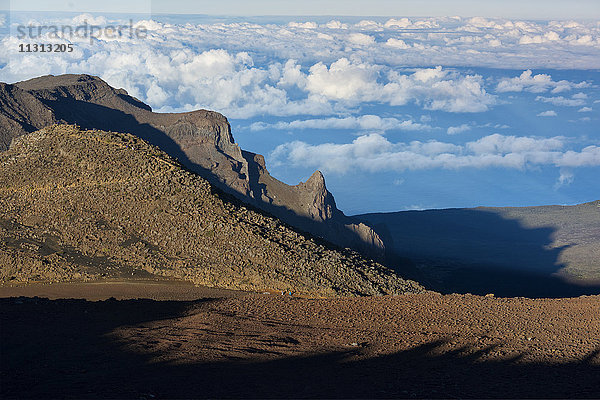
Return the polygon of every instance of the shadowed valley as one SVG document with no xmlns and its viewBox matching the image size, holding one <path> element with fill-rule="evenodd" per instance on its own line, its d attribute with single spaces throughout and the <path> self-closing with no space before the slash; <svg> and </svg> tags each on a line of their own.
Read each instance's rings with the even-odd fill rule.
<svg viewBox="0 0 600 400">
<path fill-rule="evenodd" d="M 377 227 L 380 234 L 387 239 L 388 250 L 413 260 L 431 287 L 446 292 L 467 292 L 481 294 L 491 293 L 504 296 L 550 297 L 566 297 L 600 293 L 600 201 L 573 206 L 548 206 L 536 207 L 455 209 L 416 211 L 359 215 L 358 218 Z"/>
</svg>

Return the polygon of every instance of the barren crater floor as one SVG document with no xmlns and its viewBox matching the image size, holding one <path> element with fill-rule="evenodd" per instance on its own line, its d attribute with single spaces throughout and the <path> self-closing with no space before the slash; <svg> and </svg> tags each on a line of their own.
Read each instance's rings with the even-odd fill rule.
<svg viewBox="0 0 600 400">
<path fill-rule="evenodd" d="M 116 282 L 16 286 L 0 288 L 2 335 L 2 397 L 129 398 L 270 398 L 424 398 L 599 398 L 600 330 L 599 297 L 552 299 L 498 298 L 467 295 L 443 295 L 428 293 L 378 297 L 319 299 L 207 289 L 184 283 Z"/>
</svg>

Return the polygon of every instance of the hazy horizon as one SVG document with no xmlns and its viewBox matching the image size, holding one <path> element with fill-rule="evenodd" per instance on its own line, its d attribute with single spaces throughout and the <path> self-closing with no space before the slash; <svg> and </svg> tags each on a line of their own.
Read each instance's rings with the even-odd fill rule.
<svg viewBox="0 0 600 400">
<path fill-rule="evenodd" d="M 101 2 L 86 0 L 75 2 L 67 0 L 54 1 L 50 4 L 42 0 L 4 1 L 0 3 L 14 11 L 109 12 L 119 12 L 124 13 L 145 12 L 165 14 L 189 14 L 231 16 L 358 16 L 366 17 L 381 16 L 405 16 L 409 17 L 450 16 L 473 17 L 477 16 L 498 18 L 543 19 L 592 19 L 600 17 L 600 8 L 595 0 L 574 0 L 567 2 L 556 0 L 531 0 L 526 2 L 514 0 L 493 1 L 457 0 L 453 1 L 439 0 L 371 0 L 366 8 L 363 0 L 334 0 L 326 1 L 308 0 L 301 2 L 284 2 L 272 0 L 259 0 L 251 2 L 240 0 L 223 0 L 218 2 L 183 0 L 134 0 L 127 2 L 108 0 Z"/>
</svg>

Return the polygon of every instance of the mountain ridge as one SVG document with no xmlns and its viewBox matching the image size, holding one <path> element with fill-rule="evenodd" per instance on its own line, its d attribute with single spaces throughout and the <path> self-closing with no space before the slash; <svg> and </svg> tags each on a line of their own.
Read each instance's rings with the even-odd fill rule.
<svg viewBox="0 0 600 400">
<path fill-rule="evenodd" d="M 219 113 L 205 110 L 200 110 L 183 113 L 154 113 L 150 106 L 131 96 L 123 89 L 115 89 L 96 76 L 67 74 L 58 76 L 48 75 L 9 85 L 12 89 L 0 96 L 10 100 L 14 91 L 27 98 L 29 114 L 39 114 L 35 109 L 42 107 L 48 111 L 45 118 L 20 125 L 9 115 L 0 115 L 0 127 L 11 127 L 9 135 L 15 137 L 58 122 L 78 125 L 88 129 L 98 129 L 131 133 L 157 146 L 178 160 L 189 169 L 199 174 L 214 184 L 252 205 L 261 208 L 290 224 L 342 247 L 351 247 L 373 257 L 381 258 L 385 251 L 384 242 L 372 228 L 345 215 L 338 209 L 333 196 L 327 189 L 322 174 L 313 175 L 306 181 L 292 186 L 279 181 L 270 175 L 266 167 L 263 156 L 241 149 L 234 140 L 228 120 Z M 0 151 L 10 142 L 5 137 L 0 144 Z"/>
</svg>

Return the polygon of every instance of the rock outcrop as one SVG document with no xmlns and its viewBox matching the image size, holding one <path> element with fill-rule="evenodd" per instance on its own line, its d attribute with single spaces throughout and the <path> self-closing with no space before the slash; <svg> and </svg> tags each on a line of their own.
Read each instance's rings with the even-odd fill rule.
<svg viewBox="0 0 600 400">
<path fill-rule="evenodd" d="M 266 168 L 263 156 L 242 150 L 235 142 L 227 119 L 218 113 L 204 110 L 182 113 L 154 113 L 149 106 L 129 95 L 122 89 L 115 89 L 97 77 L 86 75 L 61 75 L 57 76 L 45 76 L 7 86 L 12 90 L 0 93 L 2 103 L 19 102 L 18 98 L 24 98 L 16 108 L 24 110 L 21 115 L 1 114 L 0 124 L 12 127 L 0 142 L 0 149 L 6 149 L 9 139 L 58 122 L 75 124 L 88 129 L 99 129 L 131 133 L 158 147 L 177 159 L 190 170 L 199 174 L 214 184 L 252 205 L 273 214 L 287 223 L 342 247 L 350 247 L 374 257 L 380 257 L 384 251 L 383 241 L 370 227 L 345 216 L 336 206 L 333 196 L 327 189 L 322 174 L 317 171 L 305 182 L 292 187 L 272 177 Z M 22 116 L 35 115 L 35 120 L 29 122 Z"/>
<path fill-rule="evenodd" d="M 224 193 L 199 175 L 189 171 L 161 150 L 130 134 L 81 129 L 67 125 L 56 125 L 13 139 L 10 149 L 0 154 L 0 282 L 87 280 L 103 278 L 146 277 L 151 274 L 188 280 L 200 285 L 241 290 L 274 291 L 312 296 L 335 296 L 397 294 L 424 290 L 419 284 L 400 278 L 391 270 L 352 251 L 338 248 L 293 229 L 276 218 L 245 205 L 233 196 Z M 308 183 L 321 186 L 317 177 Z"/>
</svg>

